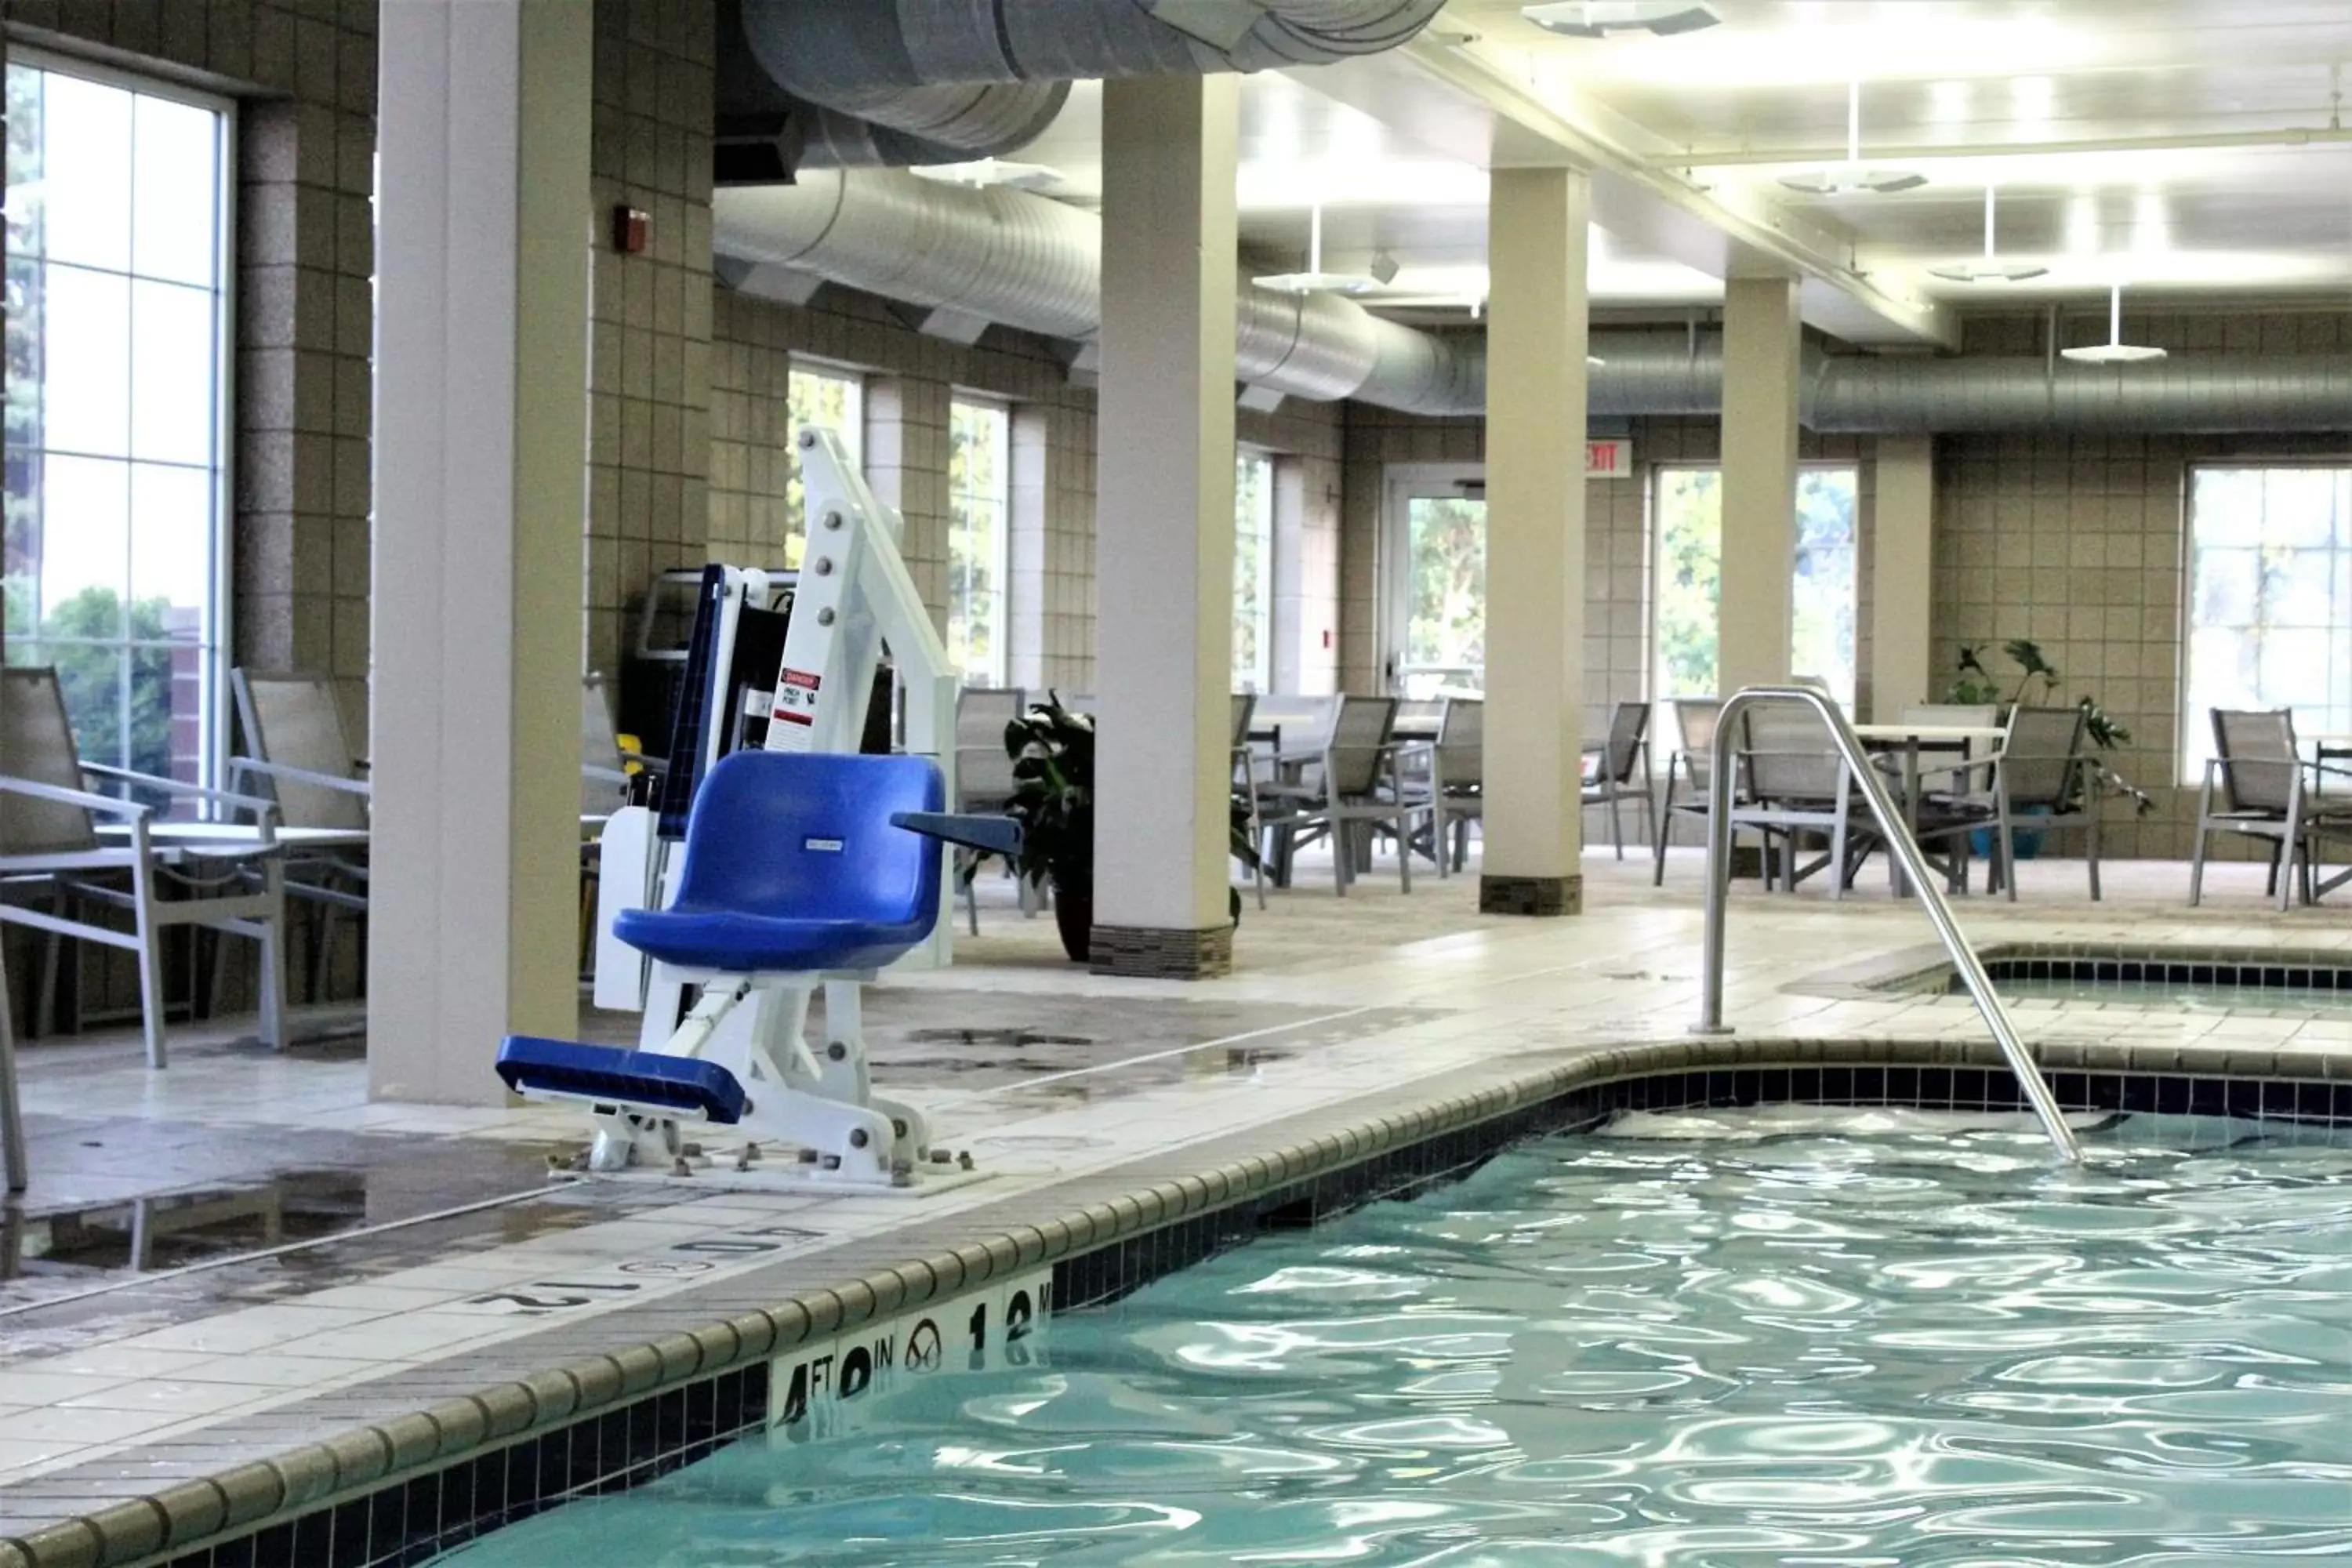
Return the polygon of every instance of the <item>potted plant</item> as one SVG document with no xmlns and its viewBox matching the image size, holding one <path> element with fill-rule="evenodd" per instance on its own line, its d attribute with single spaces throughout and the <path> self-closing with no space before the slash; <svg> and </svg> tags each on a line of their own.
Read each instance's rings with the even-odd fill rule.
<svg viewBox="0 0 2352 1568">
<path fill-rule="evenodd" d="M 1962 645 L 1958 654 L 1958 671 L 1947 700 L 1958 705 L 1996 707 L 2000 723 L 2006 726 L 2014 709 L 2030 696 L 2053 706 L 2063 677 L 2033 640 L 2015 639 L 2003 644 L 2002 651 L 2020 670 L 2013 686 L 2008 686 L 1983 663 L 1985 645 Z M 2092 695 L 2084 694 L 2076 701 L 2085 717 L 2085 731 L 2095 750 L 2107 752 L 2130 742 L 2131 731 L 2106 713 Z M 2092 784 L 2101 795 L 2127 795 L 2135 801 L 2137 815 L 2152 810 L 2152 797 L 2134 786 L 2103 762 L 2098 764 Z M 2036 831 L 2015 834 L 2015 848 L 2019 858 L 2033 858 L 2041 848 L 2042 835 Z M 1971 846 L 1979 855 L 1990 858 L 1991 831 L 1982 828 L 1971 836 Z"/>
<path fill-rule="evenodd" d="M 1065 708 L 1051 691 L 1045 700 L 1006 725 L 1005 747 L 1013 763 L 1014 791 L 1006 812 L 1023 826 L 1023 840 L 1015 868 L 1016 875 L 1051 888 L 1055 922 L 1065 951 L 1074 962 L 1089 958 L 1095 858 L 1094 804 L 1096 735 L 1094 718 Z M 1232 852 L 1254 870 L 1259 858 L 1247 832 L 1247 804 L 1236 802 L 1228 825 Z M 1229 913 L 1237 925 L 1242 907 L 1239 892 L 1229 889 Z"/>
</svg>

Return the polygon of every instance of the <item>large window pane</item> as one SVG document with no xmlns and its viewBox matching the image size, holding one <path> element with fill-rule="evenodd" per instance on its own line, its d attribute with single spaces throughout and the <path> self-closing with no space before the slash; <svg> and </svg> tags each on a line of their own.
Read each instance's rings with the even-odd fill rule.
<svg viewBox="0 0 2352 1568">
<path fill-rule="evenodd" d="M 130 267 L 132 94 L 121 89 L 53 71 L 36 71 L 42 100 L 42 150 L 36 197 L 42 208 L 47 258 L 120 271 Z M 17 180 L 11 172 L 9 205 L 16 203 Z"/>
<path fill-rule="evenodd" d="M 54 449 L 113 457 L 127 453 L 131 396 L 131 281 L 123 276 L 54 265 L 48 268 L 44 289 L 44 444 Z"/>
<path fill-rule="evenodd" d="M 7 65 L 9 213 L 5 574 L 8 661 L 56 665 L 84 759 L 200 781 L 215 775 L 220 703 L 221 450 L 223 280 L 220 274 L 225 113 L 172 90 L 83 79 L 68 67 L 20 56 Z"/>
<path fill-rule="evenodd" d="M 1654 619 L 1655 694 L 1664 699 L 1717 695 L 1721 543 L 1721 473 L 1717 468 L 1663 467 L 1654 471 L 1653 484 L 1657 572 Z M 1791 673 L 1822 680 L 1839 702 L 1851 710 L 1855 690 L 1858 543 L 1858 471 L 1849 467 L 1808 466 L 1799 472 L 1791 575 Z"/>
<path fill-rule="evenodd" d="M 146 277 L 208 287 L 215 272 L 219 204 L 216 194 L 217 138 L 211 110 L 143 94 L 136 100 L 131 269 Z"/>
<path fill-rule="evenodd" d="M 2188 673 L 2181 727 L 2183 779 L 2198 783 L 2212 750 L 2211 710 L 2290 708 L 2302 735 L 2352 731 L 2352 468 L 2316 465 L 2270 467 L 2201 467 L 2192 469 L 2189 492 L 2191 545 Z"/>
<path fill-rule="evenodd" d="M 1486 602 L 1486 502 L 1482 499 L 1450 496 L 1412 496 L 1407 502 L 1407 553 L 1412 575 L 1405 656 L 1399 676 L 1402 696 L 1415 700 L 1430 699 L 1447 689 L 1483 690 L 1485 665 L 1485 613 Z"/>
<path fill-rule="evenodd" d="M 948 653 L 970 685 L 999 686 L 1004 683 L 1006 668 L 1005 560 L 1009 503 L 1009 414 L 1003 405 L 958 400 L 951 404 L 949 485 L 950 508 Z"/>
<path fill-rule="evenodd" d="M 1232 677 L 1235 689 L 1261 693 L 1270 690 L 1272 595 L 1271 572 L 1274 521 L 1274 465 L 1265 454 L 1244 452 L 1237 458 Z"/>
<path fill-rule="evenodd" d="M 182 464 L 208 465 L 212 459 L 216 424 L 214 396 L 217 378 L 215 353 L 215 301 L 208 292 L 177 284 L 142 280 L 132 283 L 133 375 L 131 400 L 131 453 L 139 458 Z"/>
</svg>

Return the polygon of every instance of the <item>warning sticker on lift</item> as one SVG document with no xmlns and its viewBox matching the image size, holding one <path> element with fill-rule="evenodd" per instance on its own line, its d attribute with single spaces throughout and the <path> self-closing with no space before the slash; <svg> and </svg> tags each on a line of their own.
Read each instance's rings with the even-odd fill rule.
<svg viewBox="0 0 2352 1568">
<path fill-rule="evenodd" d="M 821 682 L 821 677 L 814 673 L 785 668 L 781 672 L 774 693 L 772 720 L 804 726 L 812 725 Z"/>
<path fill-rule="evenodd" d="M 857 1329 L 831 1341 L 802 1347 L 770 1364 L 770 1424 L 775 1438 L 794 1442 L 839 1436 L 852 1430 L 859 1414 L 890 1393 L 933 1376 L 1037 1364 L 1052 1305 L 1051 1268 L 1017 1278 L 1004 1285 Z"/>
</svg>

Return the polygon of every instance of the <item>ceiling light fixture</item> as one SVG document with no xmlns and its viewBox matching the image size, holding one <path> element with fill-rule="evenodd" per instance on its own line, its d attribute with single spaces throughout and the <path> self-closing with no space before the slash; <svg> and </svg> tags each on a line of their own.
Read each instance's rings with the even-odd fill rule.
<svg viewBox="0 0 2352 1568">
<path fill-rule="evenodd" d="M 2167 358 L 2167 351 L 2160 347 L 2123 343 L 2120 331 L 2120 282 L 2111 286 L 2110 320 L 2110 340 L 2107 343 L 2072 347 L 2061 351 L 2063 357 L 2074 362 L 2101 364 L 2118 364 L 2147 362 Z"/>
<path fill-rule="evenodd" d="M 1557 3 L 1522 5 L 1522 17 L 1556 35 L 1597 40 L 1617 33 L 1642 32 L 1666 37 L 1698 30 L 1719 24 L 1721 18 L 1715 5 L 1703 0 L 1560 0 Z"/>
<path fill-rule="evenodd" d="M 1782 177 L 1779 183 L 1787 187 L 1810 194 L 1830 195 L 1857 193 L 1885 194 L 1916 188 L 1927 183 L 1927 175 L 1912 171 L 1871 169 L 1862 166 L 1860 149 L 1860 113 L 1861 84 L 1858 79 L 1850 83 L 1848 154 L 1843 165 L 1830 165 L 1811 173 Z"/>
<path fill-rule="evenodd" d="M 1995 239 L 1996 188 L 1989 184 L 1985 191 L 1984 245 L 1982 259 L 1927 268 L 1931 276 L 1960 282 L 2020 281 L 2045 275 L 2047 268 L 2031 263 L 2005 263 L 1997 259 Z"/>
<path fill-rule="evenodd" d="M 1311 206 L 1307 266 L 1306 271 L 1254 277 L 1253 282 L 1258 287 L 1284 293 L 1302 295 L 1322 293 L 1357 295 L 1375 291 L 1383 281 L 1370 274 L 1326 273 L 1322 268 L 1322 210 L 1319 202 Z"/>
<path fill-rule="evenodd" d="M 999 186 L 1034 191 L 1062 183 L 1063 177 L 1058 170 L 1041 164 L 1014 162 L 990 157 L 968 162 L 914 166 L 908 171 L 919 177 L 940 183 L 980 188 Z"/>
</svg>

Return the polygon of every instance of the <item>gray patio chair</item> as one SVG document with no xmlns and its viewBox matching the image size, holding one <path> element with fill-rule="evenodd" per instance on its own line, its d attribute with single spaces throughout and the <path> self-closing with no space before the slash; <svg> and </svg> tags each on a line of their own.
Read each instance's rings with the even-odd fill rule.
<svg viewBox="0 0 2352 1568">
<path fill-rule="evenodd" d="M 1431 782 L 1433 843 L 1438 853 L 1441 876 L 1465 868 L 1470 824 L 1483 821 L 1483 699 L 1447 699 L 1438 740 L 1432 753 Z"/>
<path fill-rule="evenodd" d="M 2015 835 L 2021 828 L 2037 833 L 2083 829 L 2090 893 L 2094 900 L 2101 900 L 2101 821 L 2098 763 L 2090 751 L 2086 712 L 2077 707 L 2019 707 L 2012 710 L 2003 740 L 1996 752 L 1953 765 L 1938 763 L 1937 773 L 1985 776 L 1982 787 L 1958 791 L 1927 791 L 1919 808 L 1918 837 L 1924 847 L 1947 842 L 1955 862 L 1955 885 L 1965 885 L 1966 835 L 1986 829 L 1994 842 L 1987 891 L 2002 891 L 2015 902 Z"/>
<path fill-rule="evenodd" d="M 288 842 L 287 892 L 316 910 L 306 963 L 306 995 L 317 1000 L 341 919 L 347 912 L 364 920 L 369 907 L 370 782 L 345 730 L 333 683 L 325 677 L 298 672 L 263 672 L 233 668 L 231 684 L 244 750 L 228 760 L 229 787 L 273 799 L 278 803 L 283 837 Z"/>
<path fill-rule="evenodd" d="M 1401 888 L 1409 893 L 1413 822 L 1433 809 L 1429 800 L 1404 793 L 1397 766 L 1401 745 L 1392 739 L 1395 699 L 1349 696 L 1339 700 L 1339 713 L 1316 777 L 1299 784 L 1277 784 L 1263 793 L 1291 807 L 1292 816 L 1279 826 L 1293 848 L 1301 837 L 1327 834 L 1332 843 L 1336 892 L 1343 897 L 1356 872 L 1359 857 L 1369 858 L 1371 834 L 1385 826 L 1398 840 Z"/>
<path fill-rule="evenodd" d="M 955 747 L 956 810 L 961 813 L 1001 813 L 1014 795 L 1013 762 L 1005 750 L 1006 727 L 1027 712 L 1028 700 L 1024 689 L 967 687 L 958 692 Z M 979 856 L 973 850 L 956 850 L 956 871 L 964 891 L 971 933 L 979 935 L 976 871 Z M 1022 890 L 1024 914 L 1030 909 L 1028 889 Z"/>
<path fill-rule="evenodd" d="M 1663 885 L 1666 847 L 1678 815 L 1704 826 L 1710 805 L 1708 792 L 1717 723 L 1722 703 L 1716 698 L 1675 699 L 1672 703 L 1677 727 L 1678 745 L 1671 752 L 1654 840 L 1654 885 Z"/>
<path fill-rule="evenodd" d="M 1760 830 L 1765 834 L 1767 882 L 1793 891 L 1805 879 L 1827 868 L 1832 875 L 1832 897 L 1841 899 L 1875 836 L 1866 814 L 1856 823 L 1857 800 L 1852 773 L 1818 715 L 1794 704 L 1763 703 L 1749 710 L 1745 735 L 1738 741 L 1739 771 L 1745 779 L 1745 798 L 1731 806 L 1732 823 Z M 1826 837 L 1826 852 L 1807 864 L 1801 857 L 1809 842 Z"/>
<path fill-rule="evenodd" d="M 270 800 L 80 761 L 56 670 L 16 666 L 0 671 L 0 889 L 31 894 L 49 906 L 44 910 L 0 898 L 0 921 L 47 932 L 39 1013 L 45 1026 L 53 1023 L 58 937 L 132 952 L 137 957 L 142 1026 L 148 1064 L 160 1069 L 166 1062 L 163 931 L 174 927 L 206 927 L 257 941 L 259 1036 L 273 1050 L 285 1045 L 284 862 L 276 805 Z M 251 820 L 158 823 L 152 807 L 128 796 L 132 790 L 195 801 Z M 85 903 L 129 914 L 130 931 L 75 917 Z"/>
<path fill-rule="evenodd" d="M 1616 703 L 1606 740 L 1585 750 L 1591 763 L 1582 784 L 1582 805 L 1607 807 L 1616 859 L 1625 858 L 1622 804 L 1629 799 L 1639 801 L 1645 833 L 1654 840 L 1658 837 L 1658 822 L 1646 735 L 1652 707 L 1646 700 Z"/>
<path fill-rule="evenodd" d="M 2294 891 L 2308 904 L 2352 876 L 2350 871 L 2321 883 L 2314 868 L 2318 850 L 2326 839 L 2352 836 L 2352 803 L 2319 794 L 2319 784 L 2327 777 L 2352 777 L 2343 770 L 2302 759 L 2290 710 L 2210 710 L 2216 754 L 2207 762 L 2202 780 L 2191 867 L 2190 905 L 2199 904 L 2210 838 L 2216 834 L 2234 834 L 2266 840 L 2272 847 L 2268 890 L 2284 912 Z"/>
</svg>

